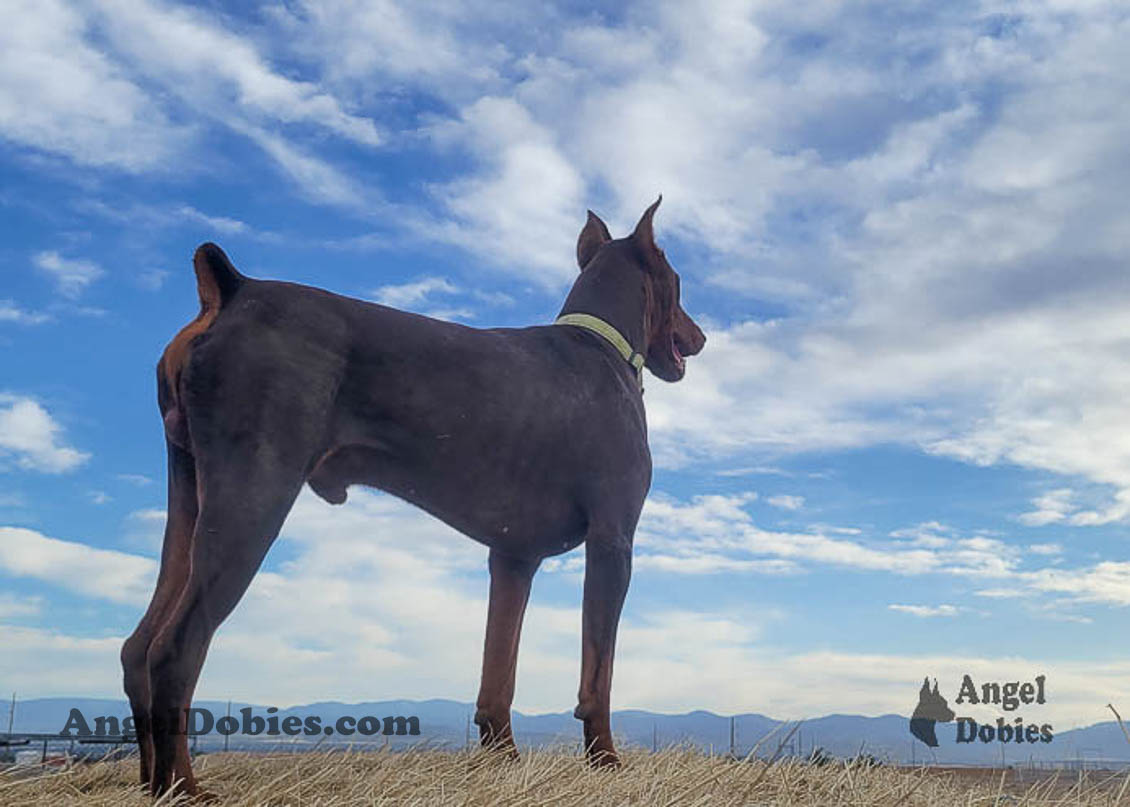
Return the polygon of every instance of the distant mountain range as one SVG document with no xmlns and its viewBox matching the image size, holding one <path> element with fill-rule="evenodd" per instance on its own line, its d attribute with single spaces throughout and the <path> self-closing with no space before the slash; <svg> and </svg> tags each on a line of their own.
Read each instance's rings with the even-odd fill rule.
<svg viewBox="0 0 1130 807">
<path fill-rule="evenodd" d="M 940 723 L 936 726 L 939 748 L 931 749 L 910 735 L 908 717 L 891 714 L 875 717 L 835 714 L 804 721 L 781 753 L 807 757 L 815 746 L 841 759 L 863 753 L 896 763 L 925 762 L 990 765 L 1088 760 L 1130 764 L 1130 745 L 1114 721 L 1056 734 L 1050 743 L 1005 743 L 995 742 L 955 743 L 956 723 Z M 439 699 L 422 701 L 396 700 L 351 704 L 324 702 L 280 709 L 270 716 L 263 706 L 232 702 L 231 715 L 242 722 L 241 709 L 250 708 L 253 716 L 277 718 L 281 727 L 286 718 L 297 718 L 290 725 L 306 725 L 307 718 L 318 717 L 321 726 L 334 725 L 339 718 L 373 716 L 382 727 L 384 717 L 418 717 L 420 736 L 301 736 L 297 738 L 233 735 L 228 740 L 231 749 L 261 749 L 292 744 L 301 747 L 348 742 L 406 747 L 417 743 L 440 748 L 459 748 L 477 737 L 477 727 L 469 723 L 475 707 L 471 704 Z M 622 744 L 649 748 L 688 745 L 722 754 L 730 750 L 731 717 L 700 711 L 674 715 L 624 709 L 613 714 L 613 731 Z M 106 699 L 47 698 L 19 701 L 16 705 L 13 733 L 57 733 L 66 726 L 72 709 L 78 709 L 93 731 L 95 717 L 125 718 L 130 713 L 125 701 Z M 533 715 L 514 712 L 514 730 L 521 746 L 580 745 L 580 723 L 568 712 Z M 772 756 L 793 725 L 758 714 L 741 714 L 732 717 L 736 753 L 745 756 L 760 742 L 758 756 Z M 228 703 L 204 700 L 193 707 L 208 710 L 216 720 L 226 715 Z M 199 751 L 223 747 L 223 738 L 214 731 L 197 739 Z M 0 740 L 7 728 L 7 709 L 0 705 Z"/>
</svg>

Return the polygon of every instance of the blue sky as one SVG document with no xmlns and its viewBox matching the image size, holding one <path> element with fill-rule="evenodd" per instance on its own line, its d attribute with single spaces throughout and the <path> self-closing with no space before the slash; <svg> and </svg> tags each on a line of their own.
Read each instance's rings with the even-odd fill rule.
<svg viewBox="0 0 1130 807">
<path fill-rule="evenodd" d="M 0 32 L 0 632 L 0 687 L 27 696 L 120 694 L 116 652 L 148 601 L 164 517 L 164 444 L 155 402 L 154 365 L 165 343 L 197 310 L 190 255 L 201 240 L 217 240 L 246 274 L 303 282 L 478 326 L 550 322 L 576 272 L 572 248 L 589 206 L 624 235 L 659 191 L 658 238 L 683 278 L 684 304 L 710 337 L 677 386 L 648 377 L 646 395 L 657 473 L 637 538 L 636 569 L 623 624 L 613 697 L 616 707 L 758 711 L 778 717 L 908 711 L 922 675 L 1023 681 L 1045 673 L 1059 729 L 1103 719 L 1106 702 L 1130 703 L 1130 660 L 1124 654 L 1130 599 L 1130 443 L 1125 426 L 1130 389 L 1125 188 L 1130 184 L 1127 13 L 1115 3 L 960 3 L 906 7 L 880 3 L 635 2 L 613 6 L 326 0 L 244 3 L 20 1 Z M 357 488 L 339 509 L 304 492 L 251 591 L 216 639 L 198 695 L 275 703 L 415 697 L 474 698 L 485 615 L 485 550 L 396 500 Z M 547 563 L 537 578 L 520 660 L 516 706 L 531 711 L 570 709 L 579 666 L 580 551 Z"/>
</svg>

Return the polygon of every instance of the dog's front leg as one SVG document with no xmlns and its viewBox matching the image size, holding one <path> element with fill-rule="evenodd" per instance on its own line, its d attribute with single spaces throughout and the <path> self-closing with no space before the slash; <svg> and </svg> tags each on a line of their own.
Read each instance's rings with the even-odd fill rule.
<svg viewBox="0 0 1130 807">
<path fill-rule="evenodd" d="M 586 565 L 583 600 L 582 649 L 582 670 L 575 718 L 583 721 L 586 753 L 592 766 L 620 766 L 612 741 L 610 721 L 610 695 L 616 635 L 622 607 L 630 579 L 632 542 L 628 535 L 590 531 L 586 539 Z"/>
<path fill-rule="evenodd" d="M 482 746 L 507 748 L 512 756 L 517 756 L 510 724 L 510 711 L 515 689 L 516 667 L 520 634 L 533 576 L 539 564 L 537 560 L 507 556 L 493 549 L 489 553 L 490 592 L 481 684 L 474 721 L 479 726 Z"/>
</svg>

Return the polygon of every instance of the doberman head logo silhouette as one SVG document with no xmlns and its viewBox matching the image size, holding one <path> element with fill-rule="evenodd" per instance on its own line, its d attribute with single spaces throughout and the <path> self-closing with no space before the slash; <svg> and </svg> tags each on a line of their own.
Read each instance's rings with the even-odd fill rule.
<svg viewBox="0 0 1130 807">
<path fill-rule="evenodd" d="M 939 747 L 935 732 L 935 722 L 951 722 L 956 714 L 950 709 L 946 700 L 939 692 L 936 678 L 931 691 L 929 678 L 926 678 L 919 694 L 919 702 L 910 719 L 910 732 L 917 738 L 932 748 Z"/>
</svg>

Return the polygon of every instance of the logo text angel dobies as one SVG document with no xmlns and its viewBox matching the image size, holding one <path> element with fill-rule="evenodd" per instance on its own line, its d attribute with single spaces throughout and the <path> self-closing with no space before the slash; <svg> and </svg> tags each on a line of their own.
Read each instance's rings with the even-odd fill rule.
<svg viewBox="0 0 1130 807">
<path fill-rule="evenodd" d="M 936 678 L 932 687 L 927 677 L 919 693 L 919 702 L 910 720 L 910 732 L 931 747 L 938 747 L 935 727 L 938 722 L 946 723 L 957 719 L 956 742 L 1050 743 L 1053 738 L 1053 727 L 1047 723 L 1028 722 L 1021 716 L 1010 717 L 1000 716 L 994 722 L 980 723 L 970 717 L 957 715 L 940 692 Z M 996 705 L 1006 712 L 1014 712 L 1023 705 L 1039 706 L 1046 703 L 1045 676 L 1039 675 L 1029 682 L 985 682 L 979 688 L 970 675 L 964 675 L 954 705 Z"/>
</svg>

